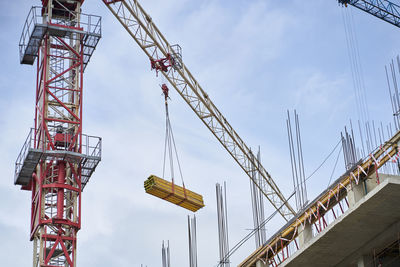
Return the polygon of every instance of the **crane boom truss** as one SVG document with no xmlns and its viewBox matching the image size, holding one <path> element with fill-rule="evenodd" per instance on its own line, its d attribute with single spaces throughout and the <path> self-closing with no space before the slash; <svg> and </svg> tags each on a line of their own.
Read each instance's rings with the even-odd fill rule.
<svg viewBox="0 0 400 267">
<path fill-rule="evenodd" d="M 338 0 L 340 4 L 351 5 L 370 14 L 379 18 L 397 27 L 400 27 L 400 6 L 389 1 L 385 0 Z"/>
<path fill-rule="evenodd" d="M 252 151 L 243 141 L 210 99 L 208 95 L 203 89 L 183 63 L 178 67 L 171 67 L 166 71 L 160 71 L 174 87 L 196 114 L 209 129 L 245 172 L 263 193 L 270 202 L 279 212 L 283 217 L 287 221 L 296 213 L 285 198 L 270 175 L 256 158 L 252 156 Z M 136 0 L 102 0 L 132 37 L 143 50 L 152 62 L 156 62 L 169 57 L 176 53 L 168 42 L 153 22 L 151 18 Z M 257 180 L 253 179 L 251 174 L 254 170 L 258 171 L 263 179 Z"/>
</svg>

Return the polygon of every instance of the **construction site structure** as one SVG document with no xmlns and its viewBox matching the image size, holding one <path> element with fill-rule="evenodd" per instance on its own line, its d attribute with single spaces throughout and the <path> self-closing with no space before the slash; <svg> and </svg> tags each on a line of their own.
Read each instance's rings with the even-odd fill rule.
<svg viewBox="0 0 400 267">
<path fill-rule="evenodd" d="M 395 223 L 400 224 L 400 213 L 397 207 L 398 195 L 393 193 L 400 185 L 400 177 L 379 174 L 378 170 L 386 164 L 397 163 L 400 157 L 399 147 L 400 137 L 400 130 L 393 137 L 380 146 L 362 161 L 358 162 L 349 170 L 316 198 L 306 206 L 292 219 L 238 266 L 242 267 L 259 266 L 309 266 L 336 266 L 347 256 L 358 249 L 371 238 L 380 234 Z M 332 228 L 330 239 L 323 239 L 329 232 Z M 307 249 L 310 244 L 314 245 L 315 250 L 311 251 Z M 315 256 L 321 254 L 318 261 Z M 297 254 L 299 261 L 294 260 Z M 354 235 L 354 238 L 349 238 L 350 234 Z M 400 227 L 394 230 L 400 232 Z M 338 242 L 342 237 L 342 243 Z"/>
<path fill-rule="evenodd" d="M 32 193 L 31 210 L 30 238 L 33 242 L 33 267 L 76 266 L 77 252 L 77 234 L 81 227 L 81 211 L 82 191 L 89 180 L 101 159 L 101 138 L 83 134 L 82 120 L 83 108 L 82 98 L 83 88 L 83 73 L 101 37 L 101 17 L 81 13 L 81 7 L 84 1 L 50 0 L 42 0 L 42 5 L 31 9 L 25 23 L 19 46 L 21 64 L 33 65 L 36 59 L 37 72 L 34 127 L 30 132 L 16 161 L 14 182 Z"/>
</svg>

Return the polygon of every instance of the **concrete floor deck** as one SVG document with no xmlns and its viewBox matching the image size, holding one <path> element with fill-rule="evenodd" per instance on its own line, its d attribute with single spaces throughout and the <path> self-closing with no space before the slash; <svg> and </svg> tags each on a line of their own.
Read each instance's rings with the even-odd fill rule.
<svg viewBox="0 0 400 267">
<path fill-rule="evenodd" d="M 308 242 L 305 247 L 299 250 L 281 265 L 290 267 L 309 266 L 317 267 L 322 266 L 357 266 L 357 262 L 364 254 L 369 263 L 363 266 L 372 266 L 372 260 L 373 250 L 381 248 L 395 239 L 400 232 L 400 179 L 396 178 L 388 178 L 361 199 L 342 216 L 335 221 L 322 232 Z"/>
</svg>

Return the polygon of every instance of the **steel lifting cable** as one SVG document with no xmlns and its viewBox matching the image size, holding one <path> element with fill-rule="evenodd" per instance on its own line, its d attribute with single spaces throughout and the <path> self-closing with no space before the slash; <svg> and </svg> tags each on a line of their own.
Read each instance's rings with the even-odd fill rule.
<svg viewBox="0 0 400 267">
<path fill-rule="evenodd" d="M 334 152 L 341 143 L 341 140 L 338 141 L 338 142 L 332 150 L 325 158 L 319 166 L 304 180 L 307 181 L 321 168 Z"/>
<path fill-rule="evenodd" d="M 337 166 L 337 164 L 339 160 L 340 155 L 343 149 L 343 147 L 341 147 L 338 154 L 335 162 L 334 167 L 331 173 L 330 179 L 329 180 L 327 188 L 328 187 L 330 186 L 330 185 L 334 174 Z"/>
<path fill-rule="evenodd" d="M 184 181 L 180 163 L 176 146 L 173 133 L 169 115 L 168 103 L 168 99 L 170 99 L 169 94 L 169 90 L 166 84 L 164 83 L 161 86 L 163 96 L 164 94 L 165 104 L 166 124 L 165 141 L 164 146 L 163 169 L 162 175 L 163 180 L 165 177 L 166 163 L 168 157 L 169 161 L 172 183 L 172 192 L 174 192 L 175 179 L 174 170 L 174 162 L 173 158 L 175 153 L 176 160 L 178 167 L 179 172 L 181 179 L 182 185 L 184 192 L 185 198 L 187 198 L 186 189 Z"/>
</svg>

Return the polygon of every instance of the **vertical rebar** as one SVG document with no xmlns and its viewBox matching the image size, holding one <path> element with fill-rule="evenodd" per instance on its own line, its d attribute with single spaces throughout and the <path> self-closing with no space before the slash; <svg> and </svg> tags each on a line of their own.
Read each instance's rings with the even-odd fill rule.
<svg viewBox="0 0 400 267">
<path fill-rule="evenodd" d="M 196 217 L 194 214 L 192 219 L 188 214 L 188 227 L 189 245 L 189 266 L 192 267 L 197 267 L 197 240 L 196 231 L 197 233 L 196 227 L 197 229 L 196 222 Z"/>
<path fill-rule="evenodd" d="M 253 165 L 254 168 L 251 169 L 251 173 L 252 179 L 250 179 L 250 184 L 251 200 L 253 217 L 253 221 L 254 229 L 257 229 L 254 236 L 255 236 L 255 243 L 257 249 L 261 244 L 258 226 L 259 224 L 259 209 L 257 199 L 258 196 L 257 191 L 257 187 L 254 182 L 257 178 L 257 171 Z M 251 154 L 251 160 L 254 161 L 254 156 L 255 155 Z"/>
<path fill-rule="evenodd" d="M 292 177 L 295 194 L 296 204 L 297 210 L 300 210 L 305 204 L 309 200 L 307 200 L 306 177 L 305 178 L 304 163 L 303 152 L 301 140 L 299 117 L 295 109 L 294 111 L 294 131 L 292 129 L 291 120 L 289 111 L 287 111 L 287 122 L 286 120 L 287 127 L 288 139 L 291 163 Z M 295 138 L 293 138 L 293 132 L 295 133 Z"/>
<path fill-rule="evenodd" d="M 163 240 L 162 245 L 162 267 L 171 267 L 170 262 L 170 252 L 169 239 L 165 245 L 165 243 Z"/>
<path fill-rule="evenodd" d="M 298 211 L 301 207 L 301 202 L 299 196 L 298 175 L 296 159 L 294 148 L 294 144 L 290 116 L 289 110 L 287 110 L 287 117 L 288 115 L 287 122 L 288 138 L 290 154 L 291 159 L 292 175 L 293 183 L 295 194 L 296 207 Z"/>
<path fill-rule="evenodd" d="M 219 244 L 220 266 L 225 267 L 230 267 L 230 262 L 228 254 L 229 253 L 228 232 L 227 214 L 226 187 L 226 183 L 224 183 L 224 192 L 221 185 L 217 182 L 216 186 L 217 210 L 218 224 Z"/>
<path fill-rule="evenodd" d="M 266 233 L 265 224 L 262 223 L 265 221 L 264 204 L 264 195 L 262 191 L 257 187 L 256 188 L 258 192 L 259 200 L 259 223 L 258 228 L 260 229 L 261 243 L 262 245 L 266 243 Z M 259 146 L 257 156 L 258 164 L 260 164 L 261 160 L 261 155 L 260 148 Z M 258 172 L 258 181 L 264 180 L 261 176 L 260 172 Z"/>
</svg>

